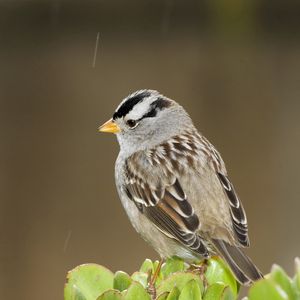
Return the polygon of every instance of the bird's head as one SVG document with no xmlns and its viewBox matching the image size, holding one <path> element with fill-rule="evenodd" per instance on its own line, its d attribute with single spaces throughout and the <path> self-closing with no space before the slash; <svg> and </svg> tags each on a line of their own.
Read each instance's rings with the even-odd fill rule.
<svg viewBox="0 0 300 300">
<path fill-rule="evenodd" d="M 120 145 L 121 150 L 129 154 L 147 148 L 153 147 L 171 137 L 184 131 L 189 127 L 193 126 L 190 118 L 183 108 L 174 101 L 166 97 L 154 90 L 140 90 L 131 94 L 124 99 L 117 108 L 111 119 L 98 128 L 100 132 L 108 132 L 116 134 Z"/>
</svg>

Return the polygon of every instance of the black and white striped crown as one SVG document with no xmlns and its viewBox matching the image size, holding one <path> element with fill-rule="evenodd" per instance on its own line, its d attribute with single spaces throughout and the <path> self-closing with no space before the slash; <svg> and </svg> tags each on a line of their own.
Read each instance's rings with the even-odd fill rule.
<svg viewBox="0 0 300 300">
<path fill-rule="evenodd" d="M 170 106 L 172 102 L 167 98 L 162 95 L 157 91 L 153 90 L 140 90 L 131 94 L 123 100 L 116 110 L 113 116 L 114 120 L 121 118 L 123 118 L 132 112 L 138 119 L 142 119 L 148 117 L 155 117 L 158 111 Z"/>
</svg>

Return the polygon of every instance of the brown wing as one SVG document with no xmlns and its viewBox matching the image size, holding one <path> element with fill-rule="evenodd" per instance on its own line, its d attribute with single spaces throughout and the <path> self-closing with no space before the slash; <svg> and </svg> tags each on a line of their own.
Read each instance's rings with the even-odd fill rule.
<svg viewBox="0 0 300 300">
<path fill-rule="evenodd" d="M 197 232 L 199 225 L 199 220 L 188 200 L 180 184 L 178 179 L 174 177 L 173 183 L 165 184 L 162 181 L 156 188 L 150 187 L 146 181 L 140 177 L 138 178 L 130 172 L 127 172 L 128 182 L 124 187 L 128 197 L 135 203 L 141 213 L 143 213 L 162 233 L 171 238 L 175 239 L 188 248 L 206 257 L 208 256 L 208 251 Z"/>
</svg>

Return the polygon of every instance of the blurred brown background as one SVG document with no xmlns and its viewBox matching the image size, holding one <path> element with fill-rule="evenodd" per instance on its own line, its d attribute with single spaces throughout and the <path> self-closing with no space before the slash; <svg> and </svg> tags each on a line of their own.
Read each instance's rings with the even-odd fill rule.
<svg viewBox="0 0 300 300">
<path fill-rule="evenodd" d="M 79 264 L 90 262 L 103 264 L 113 270 L 122 269 L 130 273 L 135 270 L 146 257 L 158 257 L 132 229 L 117 196 L 114 183 L 114 162 L 118 152 L 118 146 L 114 135 L 97 134 L 97 127 L 111 116 L 121 99 L 136 89 L 147 88 L 157 89 L 166 95 L 179 101 L 190 113 L 197 126 L 216 146 L 222 154 L 232 179 L 248 213 L 252 247 L 248 252 L 260 268 L 266 273 L 275 261 L 293 273 L 293 258 L 299 254 L 300 168 L 299 152 L 300 144 L 300 1 L 244 1 L 240 0 L 172 1 L 126 1 L 0 0 L 0 135 L 0 186 L 1 190 L 0 235 L 0 299 L 62 299 L 66 272 Z M 99 42 L 95 66 L 93 67 L 96 38 L 99 32 Z"/>
</svg>

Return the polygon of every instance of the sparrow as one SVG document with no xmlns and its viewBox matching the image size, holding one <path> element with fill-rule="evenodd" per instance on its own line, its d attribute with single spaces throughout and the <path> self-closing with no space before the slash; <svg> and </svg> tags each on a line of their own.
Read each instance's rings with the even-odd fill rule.
<svg viewBox="0 0 300 300">
<path fill-rule="evenodd" d="M 124 99 L 116 109 L 111 119 L 98 128 L 100 132 L 106 132 L 115 133 L 120 147 L 120 151 L 115 164 L 115 181 L 119 196 L 125 210 L 134 228 L 158 253 L 162 259 L 172 256 L 177 256 L 189 262 L 201 259 L 207 259 L 214 255 L 219 255 L 226 261 L 237 280 L 244 285 L 248 285 L 264 276 L 247 255 L 242 252 L 242 248 L 249 247 L 249 241 L 247 220 L 244 208 L 228 176 L 224 162 L 216 148 L 196 129 L 190 117 L 183 107 L 176 102 L 154 90 L 145 89 L 134 92 Z"/>
</svg>

